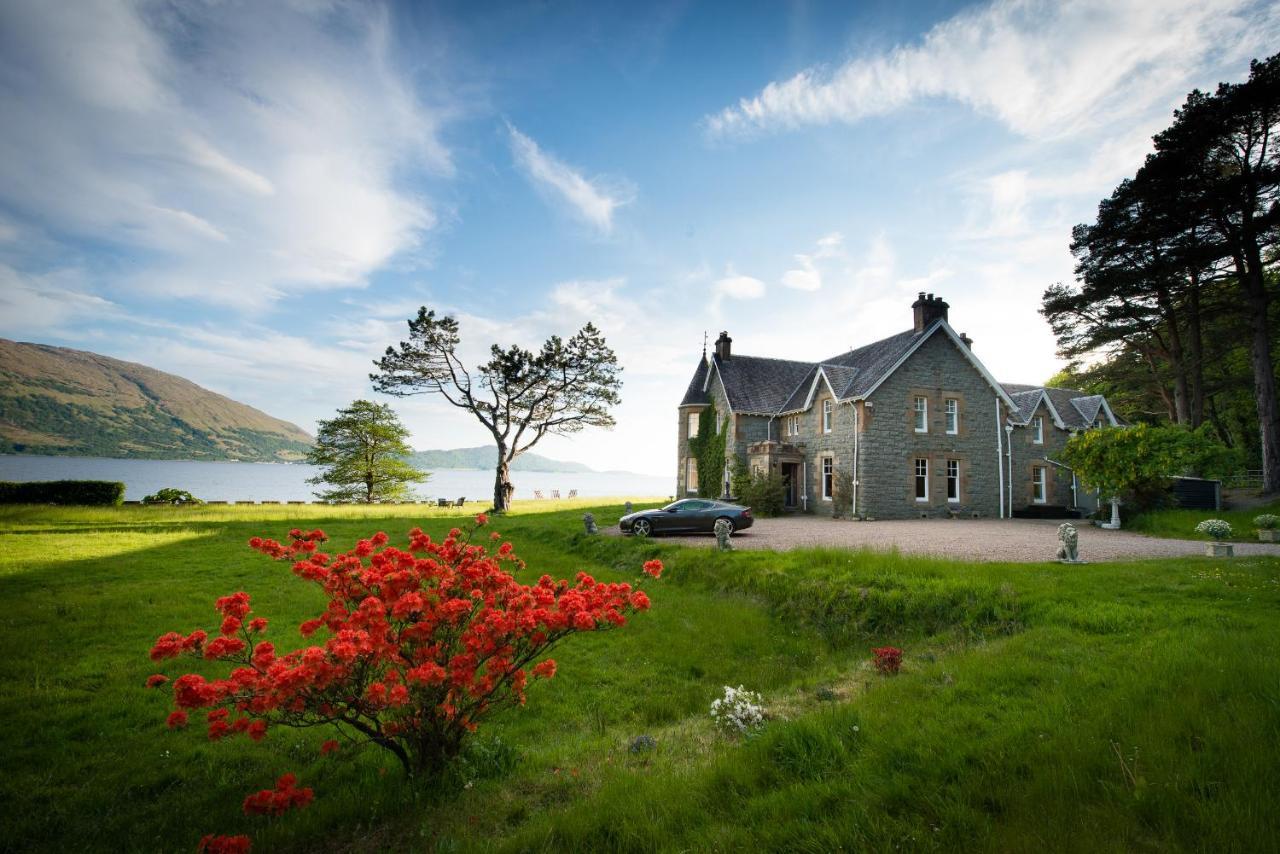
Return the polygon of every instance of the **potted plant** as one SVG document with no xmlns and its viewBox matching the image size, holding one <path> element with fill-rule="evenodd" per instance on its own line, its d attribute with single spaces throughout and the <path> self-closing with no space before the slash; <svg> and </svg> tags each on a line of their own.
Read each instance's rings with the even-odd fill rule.
<svg viewBox="0 0 1280 854">
<path fill-rule="evenodd" d="M 1280 518 L 1272 514 L 1263 514 L 1254 518 L 1253 523 L 1257 531 L 1259 540 L 1265 542 L 1275 542 L 1280 541 L 1280 530 L 1276 530 L 1280 525 Z"/>
<path fill-rule="evenodd" d="M 1232 544 L 1222 541 L 1232 536 L 1232 528 L 1226 521 L 1218 519 L 1209 519 L 1201 522 L 1196 526 L 1196 531 L 1201 534 L 1210 538 L 1211 542 L 1206 545 L 1206 555 L 1216 557 L 1232 557 L 1234 552 Z"/>
</svg>

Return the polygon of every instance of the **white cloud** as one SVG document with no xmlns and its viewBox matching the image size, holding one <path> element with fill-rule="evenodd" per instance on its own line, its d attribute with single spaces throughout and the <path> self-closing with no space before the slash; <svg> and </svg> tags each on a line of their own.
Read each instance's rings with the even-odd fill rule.
<svg viewBox="0 0 1280 854">
<path fill-rule="evenodd" d="M 717 296 L 741 300 L 751 300 L 763 298 L 766 288 L 764 282 L 754 277 L 735 274 L 730 270 L 726 272 L 726 276 L 716 280 L 713 286 Z"/>
<path fill-rule="evenodd" d="M 823 274 L 816 262 L 844 257 L 843 246 L 843 235 L 838 232 L 832 232 L 818 239 L 814 253 L 808 254 L 795 254 L 795 259 L 799 266 L 784 273 L 781 282 L 786 287 L 803 291 L 817 291 L 823 286 Z"/>
<path fill-rule="evenodd" d="M 317 288 L 362 286 L 370 273 L 417 246 L 436 219 L 427 203 L 397 179 L 402 168 L 412 166 L 440 176 L 451 172 L 450 157 L 438 140 L 437 114 L 418 103 L 393 60 L 388 13 L 382 7 L 330 4 L 133 4 L 102 1 L 76 5 L 17 0 L 0 6 L 0 199 L 20 219 L 43 223 L 61 240 L 87 239 L 142 253 L 147 265 L 114 283 L 120 287 L 166 297 L 186 297 L 244 307 L 260 306 L 282 295 Z"/>
<path fill-rule="evenodd" d="M 1252 0 L 998 0 L 981 8 L 964 11 L 932 28 L 918 44 L 898 47 L 876 55 L 854 57 L 835 69 L 809 68 L 788 79 L 769 83 L 757 94 L 706 118 L 706 127 L 713 136 L 859 120 L 888 113 L 927 98 L 945 98 L 963 103 L 1028 137 L 1054 137 L 1088 127 L 1105 127 L 1123 116 L 1135 115 L 1186 90 L 1189 77 L 1210 56 L 1248 57 L 1280 35 L 1280 12 Z"/>
<path fill-rule="evenodd" d="M 609 186 L 604 179 L 589 180 L 572 167 L 541 149 L 536 142 L 513 126 L 508 124 L 512 152 L 518 167 L 535 186 L 568 205 L 571 213 L 604 234 L 611 233 L 614 224 L 613 220 L 616 209 L 634 200 L 634 189 L 628 185 Z"/>
<path fill-rule="evenodd" d="M 782 283 L 785 287 L 805 291 L 818 291 L 822 286 L 822 277 L 820 272 L 815 266 L 811 257 L 803 254 L 797 254 L 795 257 L 800 266 L 798 269 L 792 269 L 785 272 L 782 277 Z"/>
</svg>

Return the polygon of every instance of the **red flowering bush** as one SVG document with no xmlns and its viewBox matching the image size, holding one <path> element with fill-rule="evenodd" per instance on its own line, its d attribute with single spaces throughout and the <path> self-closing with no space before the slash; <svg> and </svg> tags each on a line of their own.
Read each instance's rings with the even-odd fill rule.
<svg viewBox="0 0 1280 854">
<path fill-rule="evenodd" d="M 230 664 L 228 675 L 210 679 L 194 672 L 179 676 L 171 682 L 176 709 L 167 718 L 171 729 L 187 725 L 190 716 L 204 709 L 209 740 L 243 735 L 259 741 L 275 726 L 310 727 L 326 724 L 351 745 L 371 743 L 395 755 L 410 776 L 434 773 L 458 753 L 467 737 L 484 718 L 501 709 L 524 705 L 530 679 L 552 679 L 557 664 L 545 654 L 571 634 L 623 626 L 631 613 L 649 608 L 648 596 L 626 583 L 601 583 L 581 572 L 573 583 L 543 575 L 534 585 L 519 584 L 505 566 L 524 566 L 506 541 L 491 551 L 456 528 L 440 543 L 414 528 L 407 550 L 390 546 L 385 532 L 357 542 L 353 550 L 331 555 L 320 551 L 324 532 L 291 530 L 288 545 L 254 536 L 249 546 L 275 559 L 291 561 L 294 575 L 323 589 L 328 607 L 299 626 L 303 638 L 324 632 L 324 641 L 281 654 L 265 636 L 269 621 L 253 616 L 250 595 L 240 591 L 215 601 L 221 619 L 215 632 L 168 633 L 157 639 L 150 656 L 158 661 L 185 655 Z M 248 796 L 244 811 L 274 815 L 311 801 L 311 789 L 297 789 L 292 775 L 286 775 L 275 788 Z M 663 566 L 650 560 L 643 571 L 658 578 Z M 159 673 L 146 683 L 157 688 L 168 681 Z M 336 751 L 339 742 L 330 738 L 320 752 Z"/>
<path fill-rule="evenodd" d="M 895 675 L 900 671 L 903 653 L 901 649 L 890 646 L 872 648 L 873 663 L 876 670 L 883 675 Z"/>
</svg>

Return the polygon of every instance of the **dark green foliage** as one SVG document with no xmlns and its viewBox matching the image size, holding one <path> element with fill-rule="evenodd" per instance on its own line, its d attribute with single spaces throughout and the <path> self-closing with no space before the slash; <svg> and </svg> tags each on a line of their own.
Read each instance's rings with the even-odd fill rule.
<svg viewBox="0 0 1280 854">
<path fill-rule="evenodd" d="M 358 400 L 338 412 L 335 418 L 320 422 L 315 447 L 308 453 L 308 462 L 326 469 L 308 482 L 314 484 L 329 484 L 332 488 L 317 495 L 327 501 L 361 501 L 366 503 L 407 498 L 410 494 L 409 484 L 427 481 L 429 475 L 412 467 L 404 458 L 412 451 L 405 442 L 408 432 L 388 405 Z"/>
<path fill-rule="evenodd" d="M 845 469 L 838 469 L 834 475 L 832 503 L 833 501 L 833 512 L 836 517 L 850 517 L 853 512 L 853 480 L 851 472 Z"/>
<path fill-rule="evenodd" d="M 772 517 L 781 515 L 785 508 L 786 483 L 781 474 L 777 472 L 751 472 L 743 460 L 735 460 L 731 476 L 731 485 L 734 497 L 740 503 L 751 508 L 757 516 Z"/>
<path fill-rule="evenodd" d="M 0 504 L 39 504 L 101 506 L 117 505 L 122 503 L 126 487 L 122 482 L 61 480 L 60 481 L 0 482 Z"/>
<path fill-rule="evenodd" d="M 174 488 L 162 488 L 153 494 L 145 496 L 142 500 L 142 504 L 160 504 L 179 505 L 200 504 L 204 503 L 201 499 L 197 498 L 187 491 Z"/>
<path fill-rule="evenodd" d="M 720 498 L 723 492 L 723 474 L 729 424 L 728 419 L 720 426 L 716 407 L 712 403 L 699 414 L 698 435 L 688 439 L 692 454 L 697 462 L 698 480 L 698 496 L 708 498 Z"/>
<path fill-rule="evenodd" d="M 1252 63 L 1248 81 L 1221 85 L 1211 94 L 1193 90 L 1167 129 L 1154 137 L 1155 149 L 1139 171 L 1099 204 L 1096 221 L 1074 228 L 1071 249 L 1077 260 L 1074 286 L 1054 285 L 1045 292 L 1042 310 L 1056 332 L 1061 355 L 1098 363 L 1087 372 L 1094 391 L 1127 389 L 1112 401 L 1123 416 L 1136 420 L 1167 421 L 1195 428 L 1210 423 L 1223 442 L 1248 450 L 1252 467 L 1262 467 L 1265 490 L 1280 491 L 1280 404 L 1276 389 L 1276 253 L 1280 240 L 1280 159 L 1275 142 L 1280 129 L 1280 54 Z"/>
</svg>

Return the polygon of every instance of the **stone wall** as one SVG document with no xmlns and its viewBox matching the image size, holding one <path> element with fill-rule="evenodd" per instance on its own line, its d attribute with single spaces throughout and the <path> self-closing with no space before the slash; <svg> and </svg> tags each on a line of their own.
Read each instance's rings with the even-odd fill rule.
<svg viewBox="0 0 1280 854">
<path fill-rule="evenodd" d="M 1072 493 L 1072 472 L 1068 469 L 1046 462 L 1045 457 L 1061 464 L 1063 450 L 1070 437 L 1070 431 L 1055 426 L 1052 414 L 1042 400 L 1031 417 L 1032 423 L 1036 417 L 1043 418 L 1043 443 L 1036 443 L 1033 423 L 1015 427 L 1011 436 L 1012 462 L 1012 508 L 1018 510 L 1036 506 L 1034 499 L 1034 467 L 1045 468 L 1046 486 L 1046 499 L 1043 504 L 1070 508 L 1078 506 L 1091 513 L 1097 506 L 1096 495 L 1078 484 L 1074 500 Z"/>
<path fill-rule="evenodd" d="M 998 518 L 1000 507 L 997 431 L 1002 431 L 1007 409 L 998 402 L 997 393 L 944 332 L 936 332 L 869 397 L 859 444 L 858 514 L 875 518 L 944 517 L 952 513 Z M 928 459 L 928 500 L 915 500 L 914 459 Z M 957 460 L 960 465 L 960 494 L 958 502 L 947 501 L 947 460 Z M 949 398 L 958 400 L 959 421 L 956 435 L 946 434 L 944 401 Z M 914 431 L 914 397 L 922 396 L 928 401 L 926 433 Z"/>
</svg>

